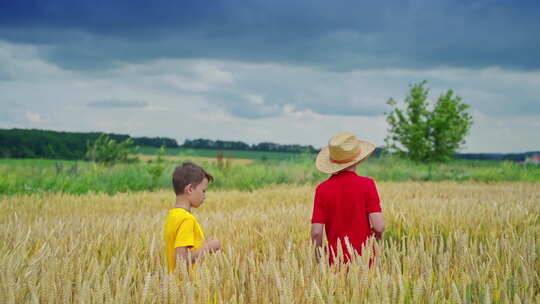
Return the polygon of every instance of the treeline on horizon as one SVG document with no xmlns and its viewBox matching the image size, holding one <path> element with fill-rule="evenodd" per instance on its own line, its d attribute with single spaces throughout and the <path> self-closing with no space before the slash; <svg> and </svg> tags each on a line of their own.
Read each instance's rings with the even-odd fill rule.
<svg viewBox="0 0 540 304">
<path fill-rule="evenodd" d="M 98 132 L 67 132 L 31 129 L 0 129 L 0 158 L 37 158 L 60 159 L 84 159 L 87 149 L 87 143 L 95 141 L 102 133 Z M 179 145 L 175 139 L 163 137 L 132 137 L 122 134 L 107 133 L 109 137 L 119 142 L 132 138 L 135 146 L 145 146 L 156 147 L 196 149 L 231 150 L 258 151 L 300 153 L 317 153 L 319 150 L 310 145 L 306 146 L 300 145 L 285 145 L 267 142 L 250 145 L 240 141 L 230 141 L 201 139 L 185 140 L 184 144 Z M 540 154 L 540 150 L 535 152 L 515 153 L 462 153 L 454 154 L 454 158 L 469 160 L 485 160 L 500 161 L 504 160 L 515 161 L 524 161 L 527 156 L 533 154 Z M 378 156 L 383 152 L 384 148 L 378 148 L 373 156 Z"/>
<path fill-rule="evenodd" d="M 31 129 L 0 129 L 0 158 L 38 158 L 61 159 L 84 159 L 86 154 L 89 142 L 93 142 L 103 133 L 99 132 L 91 132 L 87 133 L 79 132 L 67 132 Z M 185 140 L 184 145 L 179 145 L 175 139 L 163 137 L 132 137 L 122 134 L 106 133 L 110 138 L 120 142 L 124 141 L 129 138 L 132 138 L 134 146 L 146 146 L 155 147 L 201 149 L 230 150 L 263 151 L 277 152 L 308 153 L 314 153 L 318 151 L 313 146 L 291 145 L 284 145 L 267 142 L 251 145 L 245 143 L 240 141 L 229 141 L 201 139 Z"/>
<path fill-rule="evenodd" d="M 261 151 L 272 152 L 308 153 L 317 153 L 319 150 L 310 145 L 305 146 L 296 144 L 288 145 L 279 144 L 268 142 L 264 142 L 256 144 L 250 145 L 241 141 L 227 141 L 217 140 L 215 141 L 207 139 L 199 139 L 189 140 L 187 138 L 181 148 L 202 149 L 229 150 Z"/>
</svg>

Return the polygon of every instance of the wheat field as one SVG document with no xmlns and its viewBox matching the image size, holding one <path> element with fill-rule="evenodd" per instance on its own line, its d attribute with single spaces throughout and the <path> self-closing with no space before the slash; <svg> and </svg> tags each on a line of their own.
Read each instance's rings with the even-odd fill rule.
<svg viewBox="0 0 540 304">
<path fill-rule="evenodd" d="M 205 257 L 189 274 L 183 266 L 174 275 L 166 272 L 162 239 L 162 226 L 168 209 L 174 202 L 172 191 L 126 193 L 112 196 L 91 194 L 79 196 L 61 194 L 0 197 L 0 303 L 540 303 L 539 253 L 540 219 L 540 188 L 538 183 L 521 183 L 467 184 L 451 182 L 429 183 L 378 183 L 387 226 L 383 241 L 378 244 L 376 261 L 370 269 L 367 265 L 368 257 L 364 256 L 343 268 L 315 262 L 309 235 L 313 186 L 275 186 L 251 192 L 225 191 L 209 191 L 206 202 L 194 211 L 208 237 L 220 238 L 223 247 L 220 253 Z"/>
</svg>

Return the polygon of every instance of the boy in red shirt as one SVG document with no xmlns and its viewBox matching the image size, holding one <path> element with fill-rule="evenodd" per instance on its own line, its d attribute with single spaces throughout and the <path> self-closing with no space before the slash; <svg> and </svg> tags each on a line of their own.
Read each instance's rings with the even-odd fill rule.
<svg viewBox="0 0 540 304">
<path fill-rule="evenodd" d="M 316 166 L 318 170 L 324 173 L 332 174 L 328 179 L 317 186 L 315 195 L 312 221 L 311 238 L 315 245 L 318 258 L 321 245 L 322 247 L 323 229 L 326 233 L 329 250 L 329 261 L 332 265 L 339 251 L 343 252 L 343 263 L 348 263 L 353 253 L 347 249 L 346 239 L 358 254 L 362 254 L 362 246 L 371 235 L 380 240 L 385 227 L 385 223 L 375 182 L 370 178 L 359 176 L 355 173 L 357 165 L 369 157 L 375 149 L 374 145 L 366 141 L 358 140 L 353 132 L 342 132 L 331 138 L 328 145 L 319 152 L 316 159 Z M 339 244 L 341 249 L 337 250 Z"/>
</svg>

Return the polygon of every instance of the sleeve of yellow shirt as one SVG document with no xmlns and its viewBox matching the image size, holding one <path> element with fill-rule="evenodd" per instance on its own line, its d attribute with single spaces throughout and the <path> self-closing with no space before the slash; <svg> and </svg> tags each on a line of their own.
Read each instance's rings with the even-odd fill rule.
<svg viewBox="0 0 540 304">
<path fill-rule="evenodd" d="M 195 245 L 194 240 L 194 220 L 189 218 L 186 218 L 180 225 L 180 226 L 177 233 L 174 245 L 175 248 L 182 247 L 192 247 Z"/>
</svg>

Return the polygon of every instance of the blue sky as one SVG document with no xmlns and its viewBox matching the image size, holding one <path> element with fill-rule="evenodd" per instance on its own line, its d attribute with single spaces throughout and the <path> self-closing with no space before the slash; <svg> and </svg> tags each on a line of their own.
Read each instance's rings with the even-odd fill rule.
<svg viewBox="0 0 540 304">
<path fill-rule="evenodd" d="M 540 149 L 540 3 L 533 1 L 333 1 L 304 1 L 5 1 L 0 3 L 0 128 L 33 128 L 74 131 L 103 131 L 143 136 L 167 136 L 182 141 L 187 138 L 205 138 L 244 141 L 250 143 L 265 141 L 323 146 L 331 135 L 343 130 L 350 130 L 378 145 L 383 145 L 387 127 L 384 117 L 389 97 L 402 101 L 410 85 L 427 79 L 432 102 L 447 89 L 452 89 L 470 105 L 474 123 L 463 152 L 519 152 Z"/>
</svg>

